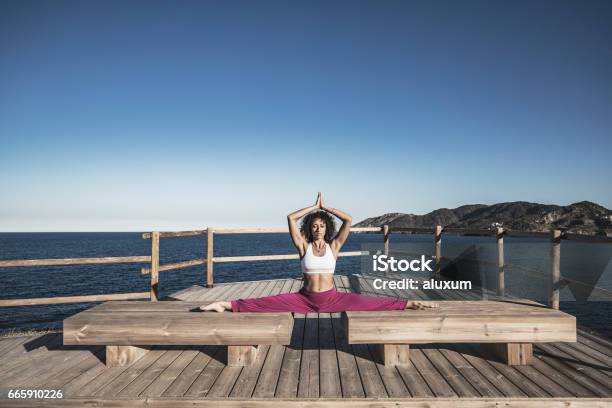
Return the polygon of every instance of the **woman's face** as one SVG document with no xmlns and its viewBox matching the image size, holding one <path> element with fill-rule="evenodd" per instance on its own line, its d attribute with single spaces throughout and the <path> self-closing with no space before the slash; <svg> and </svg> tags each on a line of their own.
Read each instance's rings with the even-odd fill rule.
<svg viewBox="0 0 612 408">
<path fill-rule="evenodd" d="M 321 219 L 317 218 L 315 219 L 314 219 L 311 226 L 311 230 L 314 241 L 315 240 L 323 239 L 325 235 L 326 231 L 326 223 Z"/>
</svg>

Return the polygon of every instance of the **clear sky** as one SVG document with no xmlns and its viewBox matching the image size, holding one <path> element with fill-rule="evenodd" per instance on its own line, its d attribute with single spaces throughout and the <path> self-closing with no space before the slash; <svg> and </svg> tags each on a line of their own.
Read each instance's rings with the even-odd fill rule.
<svg viewBox="0 0 612 408">
<path fill-rule="evenodd" d="M 388 212 L 424 213 L 442 207 L 521 200 L 564 205 L 587 199 L 612 209 L 612 1 L 370 1 L 279 2 L 258 1 L 3 1 L 0 7 L 0 231 L 111 231 L 224 227 L 284 226 L 289 212 L 313 203 L 320 189 L 329 205 L 351 213 L 355 221 Z"/>
</svg>

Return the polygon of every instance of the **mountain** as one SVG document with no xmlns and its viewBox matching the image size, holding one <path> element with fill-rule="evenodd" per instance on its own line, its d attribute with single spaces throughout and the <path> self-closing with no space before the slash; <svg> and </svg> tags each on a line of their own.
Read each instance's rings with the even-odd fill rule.
<svg viewBox="0 0 612 408">
<path fill-rule="evenodd" d="M 424 215 L 419 215 L 399 213 L 391 213 L 366 219 L 354 225 L 356 227 L 381 226 L 386 224 L 392 227 L 433 227 L 437 225 L 454 228 L 488 228 L 494 223 L 502 224 L 505 229 L 523 231 L 548 231 L 552 229 L 561 229 L 571 233 L 590 234 L 601 234 L 612 236 L 612 211 L 595 203 L 584 201 L 564 206 L 517 201 L 501 203 L 490 205 L 474 204 L 461 206 L 454 209 L 441 208 Z"/>
</svg>

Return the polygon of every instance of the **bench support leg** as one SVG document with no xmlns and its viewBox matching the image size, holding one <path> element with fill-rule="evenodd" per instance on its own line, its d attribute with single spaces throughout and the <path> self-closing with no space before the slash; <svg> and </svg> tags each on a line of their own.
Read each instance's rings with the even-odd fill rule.
<svg viewBox="0 0 612 408">
<path fill-rule="evenodd" d="M 111 367 L 126 366 L 131 364 L 140 358 L 150 350 L 148 348 L 133 346 L 115 346 L 106 346 L 106 366 Z"/>
<path fill-rule="evenodd" d="M 410 364 L 409 355 L 409 344 L 376 344 L 375 349 L 379 357 L 385 366 L 408 365 Z"/>
<path fill-rule="evenodd" d="M 239 345 L 237 346 L 228 346 L 227 351 L 227 360 L 228 366 L 247 366 L 252 364 L 255 362 L 257 355 L 257 346 L 247 345 Z"/>
<path fill-rule="evenodd" d="M 485 347 L 491 352 L 498 357 L 505 363 L 512 366 L 515 365 L 530 365 L 533 361 L 533 348 L 531 343 L 486 343 Z"/>
</svg>

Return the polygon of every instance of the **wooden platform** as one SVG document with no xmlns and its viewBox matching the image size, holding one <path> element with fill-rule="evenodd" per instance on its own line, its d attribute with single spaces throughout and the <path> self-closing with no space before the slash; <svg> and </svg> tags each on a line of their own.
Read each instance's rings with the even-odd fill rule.
<svg viewBox="0 0 612 408">
<path fill-rule="evenodd" d="M 170 407 L 197 406 L 320 406 L 381 407 L 492 407 L 502 405 L 506 407 L 612 407 L 612 341 L 579 328 L 577 343 L 534 344 L 534 365 L 510 367 L 491 358 L 475 344 L 424 344 L 411 347 L 411 365 L 386 368 L 373 358 L 374 350 L 366 344 L 348 345 L 339 314 L 295 315 L 293 335 L 289 346 L 275 345 L 262 347 L 254 365 L 247 367 L 227 367 L 221 359 L 222 346 L 182 346 L 156 347 L 131 366 L 107 368 L 104 363 L 104 348 L 100 346 L 62 346 L 62 333 L 0 339 L 0 406 L 32 406 L 33 400 L 8 400 L 5 393 L 10 389 L 62 389 L 64 400 L 36 400 L 46 406 L 149 406 Z M 300 290 L 301 280 L 288 279 L 222 284 L 210 289 L 194 286 L 171 295 L 174 300 L 201 301 L 205 303 L 211 300 L 256 297 Z M 337 276 L 335 282 L 338 290 L 385 296 L 407 295 L 416 299 L 475 300 L 482 295 L 456 291 L 374 291 L 369 278 Z M 495 295 L 487 294 L 489 300 L 495 299 Z"/>
</svg>

